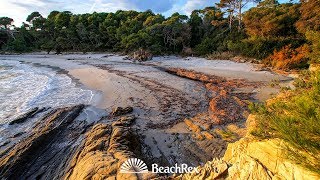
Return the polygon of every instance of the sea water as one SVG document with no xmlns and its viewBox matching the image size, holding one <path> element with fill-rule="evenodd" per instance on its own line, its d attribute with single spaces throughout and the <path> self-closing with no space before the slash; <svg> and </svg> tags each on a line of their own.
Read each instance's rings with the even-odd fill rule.
<svg viewBox="0 0 320 180">
<path fill-rule="evenodd" d="M 8 123 L 20 115 L 35 107 L 50 107 L 54 108 L 56 107 L 73 105 L 78 104 L 89 104 L 92 100 L 93 96 L 93 92 L 90 90 L 80 86 L 65 73 L 60 73 L 52 68 L 42 67 L 38 67 L 14 60 L 0 60 L 0 124 Z"/>
</svg>

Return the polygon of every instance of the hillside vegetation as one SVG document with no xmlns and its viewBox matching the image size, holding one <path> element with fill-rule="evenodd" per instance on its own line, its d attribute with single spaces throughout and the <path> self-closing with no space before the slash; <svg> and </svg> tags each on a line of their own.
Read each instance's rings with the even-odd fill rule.
<svg viewBox="0 0 320 180">
<path fill-rule="evenodd" d="M 237 55 L 260 59 L 265 59 L 266 65 L 281 69 L 304 68 L 308 66 L 307 62 L 311 59 L 317 59 L 319 54 L 320 25 L 319 0 L 302 0 L 298 3 L 285 3 L 281 4 L 275 0 L 264 0 L 248 10 L 243 12 L 246 1 L 222 0 L 214 6 L 192 11 L 190 17 L 176 13 L 167 18 L 160 14 L 155 14 L 150 10 L 143 12 L 120 10 L 114 13 L 104 12 L 100 13 L 74 14 L 68 11 L 53 11 L 45 18 L 38 12 L 31 13 L 21 27 L 13 27 L 13 18 L 5 17 L 0 17 L 0 48 L 5 52 L 54 51 L 58 53 L 65 51 L 85 52 L 102 51 L 112 51 L 128 53 L 141 49 L 145 49 L 157 55 L 168 54 L 198 55 L 202 56 L 214 54 L 221 58 L 226 54 L 226 58 Z M 234 6 L 234 3 L 241 3 Z"/>
</svg>

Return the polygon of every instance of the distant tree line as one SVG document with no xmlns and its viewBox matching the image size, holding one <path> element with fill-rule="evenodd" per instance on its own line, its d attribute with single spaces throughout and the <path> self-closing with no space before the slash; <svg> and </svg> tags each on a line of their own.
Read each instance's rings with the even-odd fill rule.
<svg viewBox="0 0 320 180">
<path fill-rule="evenodd" d="M 222 0 L 215 6 L 193 11 L 190 17 L 176 13 L 166 18 L 159 14 L 155 14 L 150 10 L 143 12 L 120 10 L 114 13 L 73 14 L 68 11 L 52 11 L 46 19 L 38 12 L 31 13 L 21 27 L 12 27 L 13 19 L 6 17 L 0 17 L 0 44 L 2 51 L 23 52 L 40 50 L 60 52 L 74 51 L 81 52 L 104 51 L 131 52 L 141 48 L 148 50 L 155 54 L 185 54 L 204 55 L 220 52 L 229 52 L 239 55 L 261 59 L 269 57 L 276 51 L 281 51 L 285 47 L 294 50 L 304 45 L 310 49 L 307 59 L 317 60 L 319 54 L 320 6 L 319 0 L 302 0 L 298 3 L 287 3 L 281 4 L 275 0 L 263 0 L 256 5 L 243 13 L 243 8 L 250 0 Z"/>
</svg>

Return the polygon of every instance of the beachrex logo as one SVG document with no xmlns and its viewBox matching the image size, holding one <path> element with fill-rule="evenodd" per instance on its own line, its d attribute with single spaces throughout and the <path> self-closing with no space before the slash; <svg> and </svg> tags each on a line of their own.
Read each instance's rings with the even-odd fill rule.
<svg viewBox="0 0 320 180">
<path fill-rule="evenodd" d="M 120 173 L 145 173 L 149 172 L 146 164 L 141 160 L 137 158 L 130 158 L 123 163 L 120 168 Z M 190 167 L 186 164 L 181 164 L 181 166 L 178 166 L 178 164 L 175 164 L 175 166 L 169 167 L 165 166 L 167 167 L 160 166 L 157 164 L 152 164 L 152 167 L 151 172 L 154 173 L 164 173 L 168 174 L 187 173 L 191 173 L 193 170 L 197 173 L 199 173 L 198 169 L 193 167 Z"/>
<path fill-rule="evenodd" d="M 141 160 L 137 158 L 131 158 L 127 160 L 121 165 L 120 169 L 120 173 L 144 173 L 148 172 L 147 165 Z"/>
</svg>

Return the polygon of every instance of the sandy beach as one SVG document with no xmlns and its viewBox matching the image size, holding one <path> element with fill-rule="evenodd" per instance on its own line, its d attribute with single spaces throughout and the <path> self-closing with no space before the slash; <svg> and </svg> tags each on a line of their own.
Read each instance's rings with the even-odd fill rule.
<svg viewBox="0 0 320 180">
<path fill-rule="evenodd" d="M 187 163 L 194 166 L 203 164 L 213 158 L 222 156 L 229 141 L 218 134 L 219 130 L 224 130 L 236 126 L 234 133 L 239 135 L 230 142 L 239 139 L 245 130 L 245 115 L 240 120 L 232 116 L 230 122 L 223 122 L 215 124 L 209 121 L 213 117 L 222 117 L 211 113 L 214 107 L 221 108 L 218 104 L 212 105 L 212 101 L 217 98 L 217 103 L 225 90 L 230 98 L 245 103 L 249 101 L 262 101 L 271 97 L 279 91 L 281 87 L 290 85 L 291 78 L 265 71 L 257 71 L 254 65 L 249 63 L 239 63 L 223 60 L 209 60 L 191 57 L 185 58 L 172 56 L 154 57 L 152 61 L 142 62 L 134 62 L 130 60 L 126 60 L 125 56 L 100 54 L 71 54 L 67 55 L 22 55 L 0 56 L 0 59 L 23 62 L 39 67 L 45 67 L 64 74 L 71 78 L 78 86 L 92 91 L 93 95 L 86 109 L 78 119 L 92 125 L 96 123 L 107 123 L 111 121 L 108 116 L 115 107 L 133 107 L 133 114 L 136 118 L 133 128 L 140 140 L 141 152 L 146 161 L 156 161 L 161 164 L 165 165 L 177 163 Z M 12 142 L 18 141 L 20 136 L 16 138 L 11 138 L 15 134 L 5 133 L 9 130 L 2 126 L 3 141 L 8 140 Z M 192 124 L 200 127 L 206 131 L 200 136 L 206 139 L 200 140 L 192 129 Z M 219 81 L 209 83 L 205 81 L 192 78 L 202 76 L 208 79 L 218 78 Z M 186 76 L 175 72 L 168 73 L 170 68 L 186 71 Z M 13 143 L 0 145 L 2 152 L 9 148 Z M 12 127 L 7 128 L 20 128 L 13 132 L 23 131 L 20 126 Z M 190 119 L 191 125 L 187 123 L 185 119 Z M 32 123 L 30 123 L 24 130 L 30 127 Z M 239 109 L 245 114 L 245 109 Z M 270 85 L 277 82 L 276 86 Z"/>
</svg>

